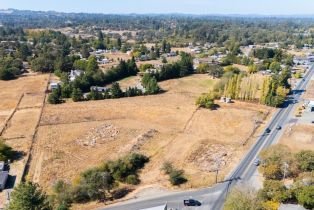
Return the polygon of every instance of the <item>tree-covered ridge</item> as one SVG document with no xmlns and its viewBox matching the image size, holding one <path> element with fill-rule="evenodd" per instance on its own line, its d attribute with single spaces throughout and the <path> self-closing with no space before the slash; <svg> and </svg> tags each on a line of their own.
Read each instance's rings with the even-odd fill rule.
<svg viewBox="0 0 314 210">
<path fill-rule="evenodd" d="M 228 41 L 233 41 L 243 45 L 273 42 L 282 42 L 286 45 L 295 43 L 301 46 L 305 41 L 309 44 L 313 44 L 313 32 L 308 35 L 303 35 L 307 28 L 313 27 L 314 19 L 312 18 L 259 17 L 214 16 L 198 15 L 113 15 L 99 14 L 44 12 L 25 11 L 11 10 L 13 12 L 4 14 L 0 13 L 0 22 L 6 26 L 12 26 L 26 28 L 60 28 L 69 26 L 76 27 L 85 27 L 96 26 L 90 29 L 90 33 L 96 35 L 99 28 L 111 30 L 123 30 L 138 31 L 135 38 L 138 41 L 154 42 L 162 40 L 164 37 L 168 37 L 177 43 L 198 41 L 222 44 Z"/>
</svg>

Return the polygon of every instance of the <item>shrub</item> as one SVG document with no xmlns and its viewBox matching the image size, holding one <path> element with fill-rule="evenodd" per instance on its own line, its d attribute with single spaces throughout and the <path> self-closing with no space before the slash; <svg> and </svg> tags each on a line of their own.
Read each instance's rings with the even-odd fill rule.
<svg viewBox="0 0 314 210">
<path fill-rule="evenodd" d="M 314 207 L 314 187 L 313 185 L 311 186 L 305 186 L 298 192 L 296 196 L 299 204 L 303 205 L 305 208 L 309 209 L 313 209 Z"/>
<path fill-rule="evenodd" d="M 182 170 L 172 170 L 170 174 L 169 175 L 169 179 L 171 184 L 174 185 L 180 185 L 186 182 L 187 182 L 187 180 L 184 176 L 184 171 Z"/>
<path fill-rule="evenodd" d="M 122 182 L 127 182 L 126 178 L 130 175 L 137 175 L 138 170 L 144 167 L 145 163 L 149 161 L 148 157 L 145 156 L 140 154 L 134 153 L 129 155 L 128 155 L 115 161 L 109 161 L 105 163 L 102 167 L 104 171 L 106 171 L 112 175 L 115 180 Z M 130 179 L 134 179 L 131 176 Z"/>
<path fill-rule="evenodd" d="M 136 185 L 140 183 L 140 181 L 136 175 L 132 174 L 132 175 L 127 176 L 125 180 L 126 183 L 129 184 Z"/>
<path fill-rule="evenodd" d="M 173 166 L 171 162 L 165 161 L 167 162 L 164 162 L 162 167 L 161 170 L 165 172 L 165 173 L 169 175 L 173 170 Z"/>
<path fill-rule="evenodd" d="M 212 109 L 215 107 L 214 100 L 212 96 L 208 94 L 207 94 L 200 96 L 196 101 L 196 105 L 203 108 Z"/>
</svg>

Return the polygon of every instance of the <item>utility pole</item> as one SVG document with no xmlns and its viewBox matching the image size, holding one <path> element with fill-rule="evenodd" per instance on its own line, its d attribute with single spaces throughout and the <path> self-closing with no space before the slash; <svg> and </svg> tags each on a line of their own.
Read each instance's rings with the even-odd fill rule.
<svg viewBox="0 0 314 210">
<path fill-rule="evenodd" d="M 286 176 L 287 170 L 289 166 L 285 161 L 283 164 L 284 175 L 283 173 L 283 180 L 284 180 Z"/>
<path fill-rule="evenodd" d="M 216 174 L 215 181 L 216 185 L 218 181 L 218 173 L 220 168 L 221 162 L 221 160 L 216 156 L 215 155 L 214 159 L 216 167 Z"/>
</svg>

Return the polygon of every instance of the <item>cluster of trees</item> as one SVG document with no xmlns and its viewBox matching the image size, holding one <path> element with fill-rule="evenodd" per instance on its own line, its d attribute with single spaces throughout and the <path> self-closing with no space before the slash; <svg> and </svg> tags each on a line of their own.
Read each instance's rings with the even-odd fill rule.
<svg viewBox="0 0 314 210">
<path fill-rule="evenodd" d="M 310 209 L 314 208 L 314 202 L 313 198 L 314 194 L 314 151 L 308 150 L 302 150 L 296 153 L 292 153 L 290 149 L 283 145 L 275 145 L 261 152 L 262 165 L 259 168 L 265 178 L 263 189 L 259 191 L 259 196 L 263 201 L 267 201 L 293 203 L 297 202 L 306 208 Z M 295 180 L 291 187 L 287 188 L 282 181 L 285 178 L 291 178 Z"/>
<path fill-rule="evenodd" d="M 284 102 L 287 95 L 290 91 L 290 85 L 288 82 L 289 78 L 291 78 L 290 70 L 286 69 L 281 72 L 281 74 L 276 74 L 271 77 L 266 77 L 263 84 L 260 99 L 260 103 L 270 106 L 276 107 L 281 106 Z"/>
<path fill-rule="evenodd" d="M 108 199 L 114 199 L 112 192 L 112 190 L 118 188 L 119 183 L 124 183 L 132 185 L 137 185 L 140 181 L 138 175 L 139 170 L 143 168 L 145 164 L 149 161 L 149 158 L 145 156 L 140 154 L 133 153 L 114 161 L 109 161 L 104 163 L 98 167 L 90 169 L 80 174 L 80 176 L 71 184 L 67 183 L 63 181 L 59 181 L 54 187 L 54 193 L 52 197 L 52 202 L 54 207 L 66 206 L 68 209 L 72 203 L 80 203 L 95 200 L 100 200 L 104 201 Z"/>
<path fill-rule="evenodd" d="M 175 168 L 174 167 L 172 163 L 167 161 L 168 162 L 164 162 L 162 167 L 161 169 L 165 174 L 169 176 L 169 180 L 171 184 L 175 186 L 183 184 L 187 182 L 188 181 L 185 177 L 184 174 L 184 170 L 179 170 Z"/>
<path fill-rule="evenodd" d="M 7 56 L 0 59 L 0 80 L 10 80 L 15 78 L 22 73 L 23 65 L 23 63 L 21 59 L 12 57 L 13 56 Z"/>
<path fill-rule="evenodd" d="M 281 106 L 284 102 L 287 95 L 290 91 L 290 85 L 288 81 L 291 76 L 290 71 L 287 69 L 283 70 L 280 74 L 275 74 L 272 76 L 263 76 L 255 74 L 248 75 L 242 72 L 235 68 L 226 69 L 225 73 L 220 81 L 215 85 L 214 92 L 218 94 L 223 96 L 246 101 L 254 101 L 270 106 L 277 107 Z"/>
<path fill-rule="evenodd" d="M 128 191 L 121 188 L 119 191 L 119 183 L 123 183 L 133 185 L 137 185 L 140 181 L 138 175 L 139 170 L 142 169 L 149 160 L 146 156 L 139 154 L 133 153 L 114 161 L 109 161 L 104 163 L 98 167 L 92 168 L 81 173 L 71 184 L 61 180 L 56 183 L 53 188 L 53 194 L 47 196 L 38 185 L 31 182 L 20 183 L 13 191 L 11 195 L 11 201 L 8 207 L 9 210 L 24 210 L 35 209 L 48 210 L 52 209 L 65 210 L 70 209 L 72 203 L 81 203 L 94 200 L 104 201 L 108 199 L 115 199 L 125 195 Z"/>
<path fill-rule="evenodd" d="M 127 32 L 125 34 L 130 39 L 134 39 L 138 42 L 147 42 L 151 43 L 160 42 L 166 37 L 171 37 L 171 43 L 180 46 L 190 42 L 215 43 L 220 46 L 224 45 L 228 45 L 228 50 L 236 52 L 237 46 L 273 42 L 282 42 L 282 47 L 295 43 L 297 47 L 301 47 L 305 44 L 314 44 L 313 34 L 311 31 L 309 35 L 304 35 L 304 32 L 313 27 L 313 19 L 285 18 L 273 18 L 231 17 L 203 16 L 177 15 L 161 15 L 157 16 L 149 15 L 115 15 L 93 14 L 71 14 L 51 12 L 43 12 L 21 11 L 14 10 L 9 14 L 0 14 L 0 20 L 5 26 L 9 26 L 13 25 L 25 28 L 57 28 L 70 26 L 75 27 L 84 25 L 88 28 L 87 32 L 93 32 L 93 34 L 98 34 L 100 28 L 111 30 L 124 30 L 128 31 L 133 30 L 139 31 L 133 35 Z"/>
<path fill-rule="evenodd" d="M 122 41 L 120 37 L 117 37 L 117 39 L 113 41 L 114 40 L 111 40 L 109 36 L 105 36 L 102 32 L 103 31 L 99 30 L 97 36 L 97 40 L 95 40 L 93 41 L 93 45 L 95 49 L 115 49 L 120 50 L 122 46 Z"/>
<path fill-rule="evenodd" d="M 207 73 L 208 74 L 214 78 L 219 78 L 223 75 L 224 71 L 223 67 L 219 65 L 210 65 L 207 63 L 201 63 L 201 65 L 200 63 L 196 69 L 196 73 L 203 74 Z"/>
<path fill-rule="evenodd" d="M 181 58 L 180 60 L 176 62 L 171 64 L 167 64 L 163 65 L 159 71 L 150 73 L 151 75 L 155 77 L 157 81 L 161 81 L 176 78 L 183 77 L 191 74 L 194 72 L 193 63 L 193 59 L 191 55 L 187 53 L 183 52 L 180 53 Z"/>
<path fill-rule="evenodd" d="M 150 47 L 150 49 L 148 48 L 143 44 L 136 44 L 132 46 L 132 56 L 133 56 L 140 59 L 141 60 L 155 60 L 160 58 L 163 53 L 170 53 L 171 51 L 171 46 L 169 42 L 166 42 L 166 40 L 163 40 L 160 47 L 160 44 L 156 43 L 155 45 Z M 127 51 L 122 49 L 121 49 L 122 52 Z M 141 56 L 144 56 L 144 58 L 141 58 Z"/>
<path fill-rule="evenodd" d="M 283 145 L 275 145 L 261 152 L 260 154 L 262 162 L 259 168 L 265 178 L 262 190 L 257 191 L 247 188 L 234 188 L 227 198 L 224 208 L 226 210 L 237 210 L 248 209 L 261 210 L 278 209 L 281 202 L 282 203 L 297 203 L 308 209 L 314 209 L 314 151 L 308 150 L 303 150 L 296 153 L 292 153 L 289 148 Z M 283 181 L 284 178 L 293 179 L 294 183 L 289 187 L 286 186 Z"/>
<path fill-rule="evenodd" d="M 114 82 L 117 80 L 130 76 L 136 75 L 138 71 L 135 61 L 133 59 L 126 61 L 121 60 L 118 66 L 112 68 L 104 73 L 99 69 L 97 61 L 95 56 L 90 56 L 87 61 L 82 60 L 78 60 L 74 62 L 74 66 L 84 71 L 84 73 L 78 77 L 71 83 L 68 79 L 68 72 L 58 73 L 63 83 L 60 89 L 54 90 L 50 95 L 49 93 L 48 101 L 53 104 L 61 103 L 63 98 L 71 98 L 75 101 L 79 101 L 83 100 L 83 93 L 91 91 L 89 95 L 89 99 L 94 99 L 96 100 L 108 98 L 117 98 L 125 96 L 135 96 L 134 94 L 142 95 L 142 93 L 139 89 L 135 88 L 129 88 L 124 95 L 120 88 L 119 84 L 113 83 L 112 87 L 103 93 L 96 90 L 91 90 L 91 86 L 103 86 L 110 83 Z"/>
</svg>

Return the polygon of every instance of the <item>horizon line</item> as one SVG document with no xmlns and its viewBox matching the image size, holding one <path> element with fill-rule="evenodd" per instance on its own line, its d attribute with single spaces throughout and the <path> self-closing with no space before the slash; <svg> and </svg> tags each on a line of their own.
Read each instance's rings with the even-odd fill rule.
<svg viewBox="0 0 314 210">
<path fill-rule="evenodd" d="M 66 11 L 46 10 L 39 10 L 25 9 L 5 8 L 0 8 L 0 11 L 7 11 L 11 10 L 20 11 L 41 12 L 47 12 L 47 13 L 51 12 L 55 13 L 72 14 L 87 14 L 108 15 L 184 15 L 189 16 L 187 15 L 196 16 L 224 16 L 228 17 L 233 16 L 245 16 L 250 17 L 254 16 L 256 17 L 260 16 L 261 17 L 314 17 L 314 13 L 300 14 L 272 14 L 252 13 L 194 13 L 174 12 L 163 12 L 165 13 L 159 12 L 152 12 L 148 13 L 136 12 L 132 12 L 112 13 L 100 12 L 72 11 L 70 12 Z M 0 12 L 0 14 L 6 14 L 1 12 Z"/>
</svg>

